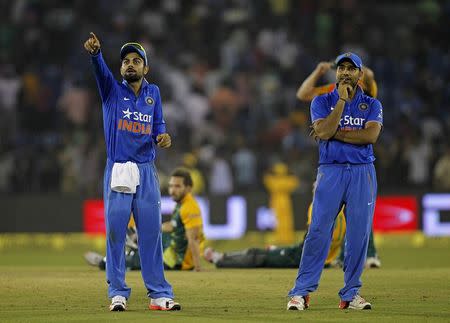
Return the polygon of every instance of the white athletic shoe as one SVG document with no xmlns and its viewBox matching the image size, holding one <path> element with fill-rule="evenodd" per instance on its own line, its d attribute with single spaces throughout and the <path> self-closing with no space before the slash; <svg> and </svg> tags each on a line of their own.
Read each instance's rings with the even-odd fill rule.
<svg viewBox="0 0 450 323">
<path fill-rule="evenodd" d="M 172 301 L 174 300 L 169 298 L 163 297 L 159 298 L 153 299 L 150 300 L 149 309 L 151 310 L 172 311 L 177 311 L 181 310 L 181 306 L 179 303 Z"/>
<path fill-rule="evenodd" d="M 110 307 L 110 311 L 125 311 L 126 309 L 126 301 L 127 301 L 125 297 L 118 295 L 112 298 Z"/>
<path fill-rule="evenodd" d="M 99 266 L 99 265 L 103 259 L 103 256 L 98 253 L 90 251 L 86 253 L 85 252 L 84 257 L 85 259 L 88 264 L 94 266 Z"/>
<path fill-rule="evenodd" d="M 367 268 L 379 268 L 381 267 L 381 263 L 380 259 L 376 256 L 374 257 L 369 257 L 366 259 L 365 266 Z"/>
<path fill-rule="evenodd" d="M 310 298 L 308 294 L 307 296 L 292 296 L 287 305 L 287 310 L 304 310 L 308 308 L 309 306 L 309 302 Z"/>
<path fill-rule="evenodd" d="M 352 300 L 353 301 L 345 301 L 341 300 L 339 306 L 340 309 L 347 309 L 347 308 L 351 309 L 360 310 L 364 310 L 371 309 L 371 303 L 368 302 L 358 294 L 357 295 L 356 294 Z"/>
</svg>

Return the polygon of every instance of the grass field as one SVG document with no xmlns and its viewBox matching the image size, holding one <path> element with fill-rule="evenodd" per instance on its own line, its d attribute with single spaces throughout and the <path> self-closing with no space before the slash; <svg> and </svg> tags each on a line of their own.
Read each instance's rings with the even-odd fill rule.
<svg viewBox="0 0 450 323">
<path fill-rule="evenodd" d="M 40 235 L 31 237 L 26 235 L 12 236 L 0 235 L 0 322 L 102 322 L 119 321 L 142 322 L 156 321 L 163 322 L 277 322 L 283 321 L 372 322 L 450 322 L 450 239 L 423 239 L 419 236 L 402 236 L 376 239 L 384 266 L 380 269 L 369 269 L 363 275 L 363 287 L 360 293 L 374 304 L 371 311 L 337 310 L 338 300 L 337 292 L 342 285 L 343 273 L 338 269 L 324 269 L 319 290 L 312 295 L 311 306 L 307 311 L 286 311 L 287 294 L 296 276 L 296 270 L 287 269 L 219 270 L 206 263 L 204 272 L 167 272 L 166 276 L 174 288 L 176 299 L 184 306 L 181 312 L 154 312 L 147 310 L 146 292 L 139 272 L 127 272 L 127 281 L 132 290 L 127 312 L 109 312 L 104 273 L 85 264 L 82 255 L 87 249 L 102 249 L 102 241 L 78 236 L 57 235 L 51 237 Z M 241 247 L 260 245 L 264 242 L 259 235 L 249 235 L 244 240 L 229 242 L 213 242 L 216 247 L 229 250 Z"/>
</svg>

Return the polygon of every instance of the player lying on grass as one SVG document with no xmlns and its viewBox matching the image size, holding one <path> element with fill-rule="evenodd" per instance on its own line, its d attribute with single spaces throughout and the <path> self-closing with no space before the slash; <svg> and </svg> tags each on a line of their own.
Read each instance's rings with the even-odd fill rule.
<svg viewBox="0 0 450 323">
<path fill-rule="evenodd" d="M 217 268 L 297 268 L 299 264 L 302 253 L 303 246 L 303 242 L 286 247 L 281 247 L 271 246 L 267 248 L 252 248 L 231 252 L 223 252 L 217 251 L 210 247 L 206 248 L 204 254 L 204 258 L 208 261 L 216 265 Z M 343 263 L 342 259 L 343 255 L 341 251 L 345 239 L 346 225 L 344 213 L 345 205 L 341 210 L 336 218 L 334 225 L 332 239 L 329 252 L 324 266 L 325 268 L 336 267 L 342 267 Z M 366 268 L 377 268 L 380 266 L 374 266 L 369 255 L 370 247 L 367 254 Z M 310 224 L 312 211 L 312 203 L 308 210 L 308 225 Z"/>
<path fill-rule="evenodd" d="M 301 243 L 286 247 L 281 247 L 271 246 L 267 248 L 251 248 L 239 251 L 229 252 L 219 252 L 209 247 L 205 249 L 204 258 L 208 261 L 215 264 L 219 268 L 298 268 L 303 248 L 303 241 Z M 340 253 L 341 244 L 345 235 L 345 228 L 344 207 L 336 218 L 329 252 L 325 263 L 325 267 L 333 267 L 338 265 L 338 257 Z M 311 213 L 311 205 L 308 211 L 308 222 L 309 224 Z"/>
<path fill-rule="evenodd" d="M 197 202 L 191 194 L 192 186 L 192 179 L 189 172 L 183 169 L 177 169 L 172 174 L 169 181 L 169 193 L 174 201 L 177 203 L 170 221 L 162 223 L 163 239 L 163 259 L 165 269 L 174 270 L 190 270 L 201 271 L 200 257 L 203 250 L 204 238 L 202 227 L 202 220 L 199 206 Z M 141 263 L 137 246 L 138 237 L 135 229 L 133 225 L 128 228 L 125 254 L 126 266 L 128 270 L 141 270 Z M 105 270 L 106 258 L 99 254 L 91 251 L 85 254 L 86 261 L 90 264 Z"/>
</svg>

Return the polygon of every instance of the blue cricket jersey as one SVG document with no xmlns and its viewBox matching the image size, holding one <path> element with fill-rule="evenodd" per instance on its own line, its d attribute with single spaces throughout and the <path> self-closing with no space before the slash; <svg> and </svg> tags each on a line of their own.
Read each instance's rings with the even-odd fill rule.
<svg viewBox="0 0 450 323">
<path fill-rule="evenodd" d="M 123 162 L 130 161 L 138 163 L 145 163 L 154 160 L 156 155 L 155 148 L 157 135 L 166 132 L 165 122 L 163 118 L 162 107 L 159 89 L 156 85 L 148 83 L 144 78 L 139 95 L 140 96 L 136 96 L 131 88 L 125 80 L 121 83 L 116 80 L 103 59 L 101 52 L 91 57 L 94 68 L 97 83 L 102 101 L 104 133 L 106 145 L 107 157 L 114 162 Z"/>
<path fill-rule="evenodd" d="M 343 111 L 338 129 L 348 131 L 360 129 L 364 129 L 367 122 L 372 121 L 379 122 L 382 126 L 383 120 L 383 112 L 381 103 L 377 100 L 364 94 L 364 93 L 358 85 L 355 95 L 350 103 L 346 103 Z M 360 145 L 351 144 L 336 140 L 331 139 L 329 140 L 320 140 L 319 145 L 319 164 L 337 164 L 344 163 L 359 164 L 372 163 L 375 159 L 372 144 Z M 326 118 L 334 108 L 339 98 L 337 88 L 330 93 L 315 97 L 311 103 L 311 118 L 313 123 L 318 120 Z"/>
</svg>

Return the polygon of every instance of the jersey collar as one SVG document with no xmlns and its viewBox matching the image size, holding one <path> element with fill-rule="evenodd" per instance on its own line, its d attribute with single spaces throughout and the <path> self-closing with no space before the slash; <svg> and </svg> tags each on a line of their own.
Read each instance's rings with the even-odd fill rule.
<svg viewBox="0 0 450 323">
<path fill-rule="evenodd" d="M 141 92 L 139 93 L 142 93 L 142 89 L 143 90 L 149 86 L 149 85 L 148 81 L 144 78 L 141 85 Z M 122 84 L 128 88 L 126 89 L 129 89 L 134 95 L 134 92 L 127 81 L 124 79 L 123 78 Z"/>
</svg>

